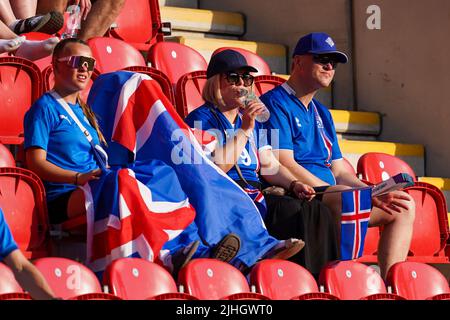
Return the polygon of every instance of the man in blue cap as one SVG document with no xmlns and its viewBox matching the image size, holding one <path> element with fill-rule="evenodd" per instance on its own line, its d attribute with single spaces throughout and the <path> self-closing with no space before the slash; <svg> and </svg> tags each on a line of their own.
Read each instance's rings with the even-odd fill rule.
<svg viewBox="0 0 450 320">
<path fill-rule="evenodd" d="M 263 95 L 261 99 L 270 110 L 271 116 L 266 125 L 268 129 L 277 129 L 278 137 L 278 145 L 271 139 L 273 149 L 282 164 L 290 170 L 297 179 L 315 188 L 316 192 L 339 190 L 366 186 L 351 172 L 347 171 L 339 146 L 333 121 L 330 113 L 327 108 L 314 98 L 319 89 L 327 87 L 331 84 L 338 64 L 349 62 L 346 54 L 337 50 L 334 40 L 326 33 L 311 33 L 301 38 L 295 47 L 291 69 L 291 75 L 288 81 Z M 369 227 L 384 225 L 378 248 L 378 260 L 382 276 L 385 277 L 390 267 L 395 263 L 406 259 L 411 241 L 415 213 L 414 200 L 406 193 L 398 191 L 382 196 L 372 198 L 373 209 L 370 216 Z M 339 221 L 341 213 L 341 199 L 339 193 L 328 193 L 323 195 L 322 200 L 333 212 Z"/>
</svg>

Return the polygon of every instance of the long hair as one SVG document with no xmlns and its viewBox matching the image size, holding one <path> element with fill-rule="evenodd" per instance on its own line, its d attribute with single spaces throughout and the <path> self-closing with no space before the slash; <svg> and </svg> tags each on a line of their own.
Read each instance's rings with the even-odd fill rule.
<svg viewBox="0 0 450 320">
<path fill-rule="evenodd" d="M 82 109 L 83 113 L 86 117 L 91 125 L 96 131 L 98 135 L 99 139 L 103 144 L 107 145 L 106 140 L 100 129 L 96 116 L 92 109 L 86 102 L 81 99 L 80 95 L 78 95 L 77 100 Z M 69 44 L 74 43 L 81 44 L 87 46 L 89 45 L 86 42 L 80 39 L 72 38 L 68 38 L 59 42 L 55 47 L 53 52 L 52 61 L 53 65 L 55 65 L 56 60 L 60 55 L 65 47 Z"/>
</svg>

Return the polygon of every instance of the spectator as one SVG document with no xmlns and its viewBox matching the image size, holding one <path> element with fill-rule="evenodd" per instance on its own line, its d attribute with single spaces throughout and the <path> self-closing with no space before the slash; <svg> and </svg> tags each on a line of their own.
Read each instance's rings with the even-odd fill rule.
<svg viewBox="0 0 450 320">
<path fill-rule="evenodd" d="M 279 129 L 279 146 L 273 146 L 279 157 L 281 163 L 289 169 L 296 178 L 314 187 L 316 191 L 333 190 L 343 190 L 353 187 L 365 186 L 365 184 L 356 178 L 353 173 L 347 171 L 339 147 L 335 129 L 331 115 L 327 108 L 314 98 L 319 89 L 329 86 L 334 77 L 336 68 L 339 63 L 346 63 L 349 59 L 344 53 L 337 51 L 334 42 L 330 36 L 324 33 L 313 33 L 300 38 L 294 51 L 290 77 L 288 81 L 265 94 L 261 98 L 272 114 L 266 126 L 270 129 Z M 404 192 L 392 192 L 384 196 L 372 198 L 373 208 L 368 226 L 384 226 L 378 249 L 378 260 L 382 276 L 385 277 L 390 267 L 395 263 L 406 259 L 411 241 L 415 210 L 413 199 Z M 323 194 L 323 200 L 333 212 L 339 221 L 341 208 L 340 193 Z"/>
<path fill-rule="evenodd" d="M 81 29 L 78 35 L 78 38 L 86 41 L 94 37 L 101 37 L 107 32 L 119 14 L 126 0 L 47 0 L 40 0 L 38 4 L 38 12 L 44 12 L 57 11 L 63 14 L 68 5 L 73 4 L 79 5 L 82 16 L 82 22 Z"/>
<path fill-rule="evenodd" d="M 253 77 L 250 72 L 258 72 L 255 68 L 248 65 L 244 56 L 233 50 L 225 50 L 212 57 L 207 70 L 207 82 L 203 91 L 203 99 L 207 102 L 190 113 L 186 119 L 187 125 L 205 130 L 216 135 L 219 145 L 213 152 L 212 160 L 238 184 L 245 190 L 254 201 L 266 223 L 269 233 L 275 237 L 284 238 L 292 237 L 305 239 L 305 247 L 295 259 L 317 276 L 324 265 L 331 260 L 337 259 L 338 253 L 335 225 L 328 208 L 319 201 L 312 199 L 314 190 L 309 186 L 298 181 L 274 156 L 267 142 L 261 124 L 254 119 L 263 109 L 263 105 L 253 99 L 246 108 L 242 101 L 242 94 L 253 89 Z M 261 191 L 261 183 L 258 174 L 270 183 L 291 191 L 290 195 L 283 195 L 266 194 L 267 210 Z"/>
<path fill-rule="evenodd" d="M 33 299 L 45 300 L 54 299 L 54 295 L 43 276 L 35 266 L 27 260 L 19 249 L 13 238 L 10 230 L 4 218 L 3 212 L 0 207 L 0 261 L 3 261 L 13 272 L 16 279 L 22 288 L 30 294 Z"/>
<path fill-rule="evenodd" d="M 16 34 L 21 34 L 31 32 L 40 32 L 50 34 L 54 34 L 62 28 L 64 21 L 63 15 L 57 11 L 47 12 L 42 15 L 36 15 L 36 10 L 37 0 L 17 0 L 13 1 L 7 0 L 0 0 L 0 19 Z"/>
</svg>

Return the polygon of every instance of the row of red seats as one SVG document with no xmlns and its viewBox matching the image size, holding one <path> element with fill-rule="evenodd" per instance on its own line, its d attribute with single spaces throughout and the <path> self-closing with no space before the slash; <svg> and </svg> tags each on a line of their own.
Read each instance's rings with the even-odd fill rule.
<svg viewBox="0 0 450 320">
<path fill-rule="evenodd" d="M 245 277 L 239 270 L 228 264 L 214 259 L 195 259 L 180 271 L 178 282 L 185 293 L 180 291 L 171 275 L 162 267 L 154 263 L 138 258 L 125 258 L 116 260 L 109 265 L 103 275 L 104 293 L 98 280 L 94 273 L 83 265 L 75 261 L 63 258 L 43 258 L 35 261 L 35 265 L 42 273 L 56 295 L 64 299 L 85 300 L 89 299 L 162 300 L 269 300 L 395 300 L 414 299 L 450 300 L 450 290 L 448 282 L 438 270 L 425 264 L 410 262 L 398 263 L 391 268 L 387 279 L 388 287 L 374 269 L 361 263 L 351 261 L 333 262 L 324 267 L 320 275 L 319 282 L 325 292 L 321 292 L 315 280 L 307 270 L 292 262 L 281 260 L 262 260 L 250 272 L 250 282 L 253 293 Z M 15 280 L 9 268 L 0 263 L 0 299 L 29 299 Z M 393 292 L 388 294 L 387 287 Z"/>
</svg>

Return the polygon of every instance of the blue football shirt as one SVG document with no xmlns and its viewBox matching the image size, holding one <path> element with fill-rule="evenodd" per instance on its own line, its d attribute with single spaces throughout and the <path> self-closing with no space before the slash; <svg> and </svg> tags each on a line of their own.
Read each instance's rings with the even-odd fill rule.
<svg viewBox="0 0 450 320">
<path fill-rule="evenodd" d="M 4 218 L 3 212 L 1 208 L 0 209 L 0 261 L 1 261 L 6 257 L 13 251 L 18 249 L 18 247 L 13 238 L 10 230 Z"/>
<path fill-rule="evenodd" d="M 242 125 L 241 116 L 238 116 L 235 123 L 231 124 L 227 118 L 216 108 L 211 103 L 206 103 L 192 111 L 185 119 L 186 123 L 191 127 L 195 127 L 215 136 L 221 145 L 225 144 L 227 139 L 233 136 Z M 244 178 L 248 181 L 255 181 L 259 182 L 258 172 L 260 168 L 259 165 L 258 152 L 271 147 L 267 142 L 267 136 L 260 123 L 256 122 L 255 127 L 251 136 L 240 156 L 238 160 L 238 165 Z M 241 180 L 235 167 L 233 167 L 226 173 L 234 180 Z M 215 109 L 217 117 L 214 115 L 213 110 Z"/>
<path fill-rule="evenodd" d="M 41 98 L 36 101 L 26 114 L 24 119 L 25 149 L 33 147 L 44 149 L 47 153 L 47 160 L 53 164 L 64 169 L 80 172 L 88 172 L 97 168 L 98 166 L 90 144 L 80 129 L 70 116 L 64 109 L 50 94 L 46 93 Z M 47 193 L 47 200 L 50 201 L 67 192 L 72 191 L 77 187 L 73 184 L 55 183 L 44 181 Z M 69 104 L 75 114 L 92 136 L 95 144 L 99 143 L 98 135 L 95 129 L 90 125 L 79 104 Z"/>
<path fill-rule="evenodd" d="M 293 152 L 295 161 L 316 176 L 331 185 L 335 185 L 336 181 L 329 166 L 331 162 L 342 158 L 334 125 L 331 115 L 328 109 L 314 98 L 307 109 L 295 95 L 295 92 L 286 82 L 263 95 L 261 99 L 267 106 L 271 114 L 270 118 L 264 125 L 268 130 L 269 136 L 269 140 L 274 150 L 292 150 Z M 329 148 L 328 150 L 323 137 L 324 133 L 329 143 Z"/>
</svg>

